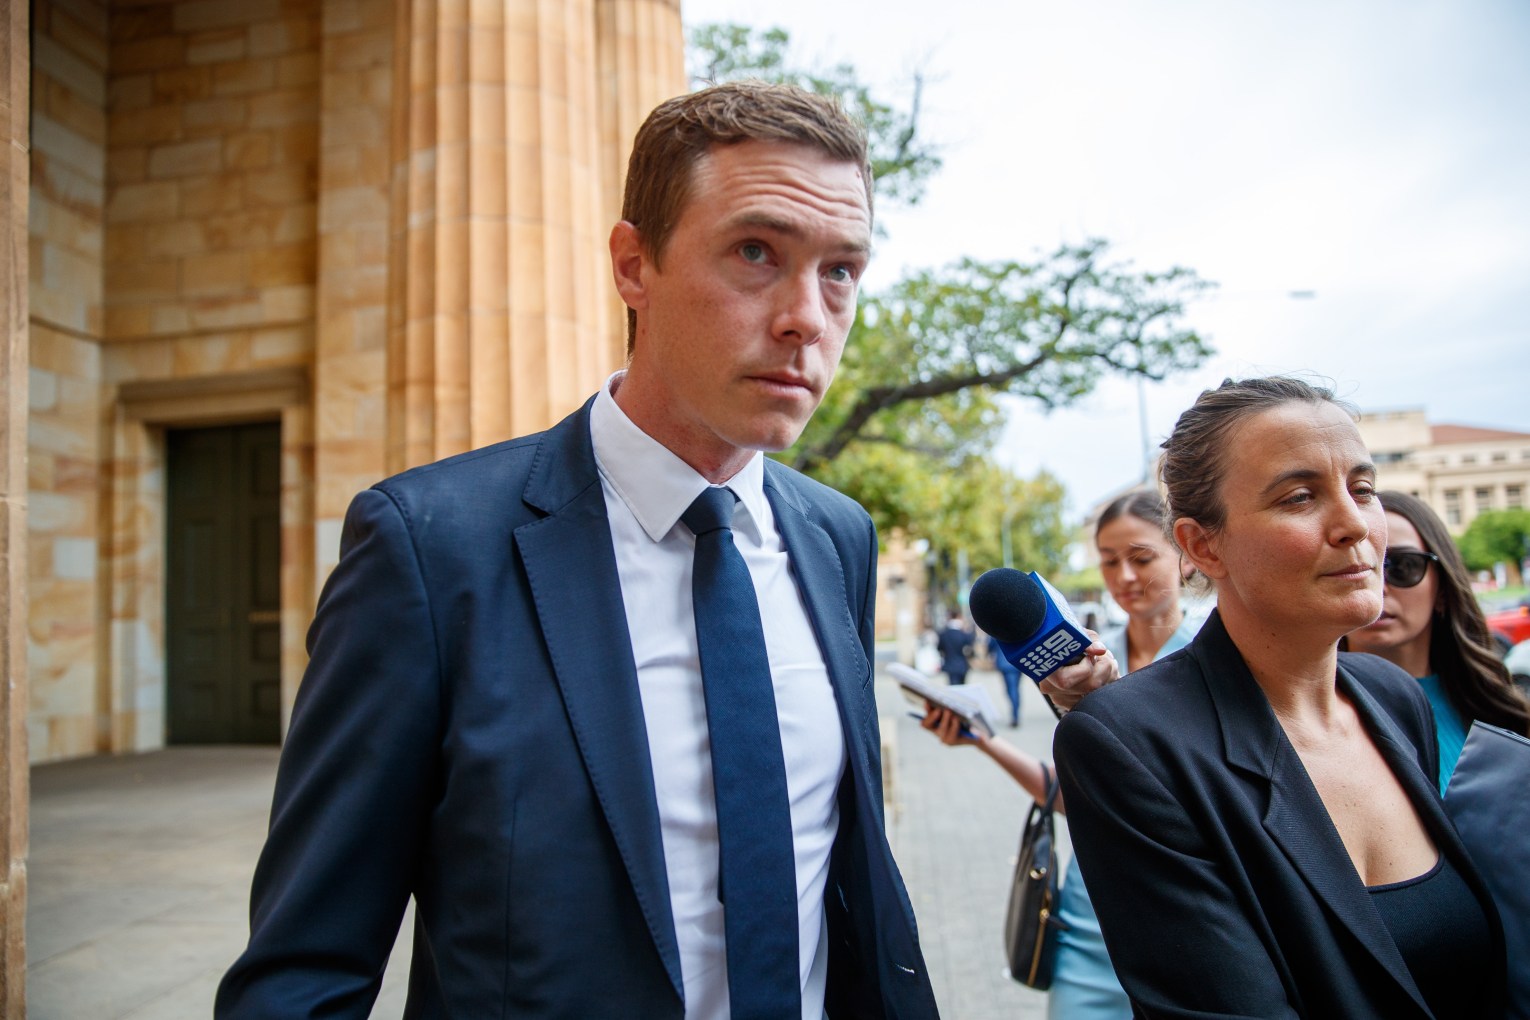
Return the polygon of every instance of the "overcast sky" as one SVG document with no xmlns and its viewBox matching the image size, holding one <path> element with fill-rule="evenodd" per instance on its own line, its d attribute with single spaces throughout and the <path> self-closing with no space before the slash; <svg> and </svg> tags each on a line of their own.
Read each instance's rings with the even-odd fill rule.
<svg viewBox="0 0 1530 1020">
<path fill-rule="evenodd" d="M 1143 270 L 1185 264 L 1220 288 L 1191 307 L 1187 321 L 1208 336 L 1219 354 L 1197 372 L 1145 387 L 1148 430 L 1155 447 L 1200 390 L 1233 376 L 1299 371 L 1325 377 L 1362 410 L 1423 406 L 1433 421 L 1530 431 L 1530 8 L 1526 0 L 1155 0 L 839 0 L 683 0 L 686 23 L 730 21 L 789 30 L 797 65 L 849 62 L 888 96 L 906 97 L 911 71 L 922 68 L 927 80 L 921 131 L 942 145 L 945 162 L 919 207 L 878 211 L 889 235 L 879 248 L 865 286 L 878 290 L 910 267 L 943 265 L 959 257 L 1024 258 L 1097 235 Z M 1116 379 L 1075 407 L 1046 416 L 1018 401 L 999 458 L 1025 475 L 1045 466 L 1064 479 L 1074 513 L 1141 476 L 1142 444 L 1136 384 Z"/>
</svg>

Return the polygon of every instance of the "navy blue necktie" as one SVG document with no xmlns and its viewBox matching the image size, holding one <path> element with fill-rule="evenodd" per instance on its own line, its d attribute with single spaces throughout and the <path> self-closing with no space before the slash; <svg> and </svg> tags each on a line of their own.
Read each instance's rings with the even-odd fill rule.
<svg viewBox="0 0 1530 1020">
<path fill-rule="evenodd" d="M 735 545 L 731 525 L 736 497 L 727 487 L 708 487 L 680 518 L 696 537 L 693 583 L 694 610 L 708 722 L 720 846 L 720 895 L 724 911 L 731 1020 L 801 1020 L 796 873 L 789 802 L 776 706 L 757 599 L 747 566 Z"/>
</svg>

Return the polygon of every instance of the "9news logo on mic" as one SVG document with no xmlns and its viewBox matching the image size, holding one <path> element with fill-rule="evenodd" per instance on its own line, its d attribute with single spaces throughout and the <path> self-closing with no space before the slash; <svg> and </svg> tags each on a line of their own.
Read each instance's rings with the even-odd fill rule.
<svg viewBox="0 0 1530 1020">
<path fill-rule="evenodd" d="M 1041 625 L 1032 636 L 1022 643 L 1011 644 L 999 641 L 1001 650 L 1015 666 L 1035 682 L 1039 682 L 1063 666 L 1078 659 L 1090 640 L 1068 606 L 1065 597 L 1033 570 L 1030 575 L 1046 595 L 1046 612 Z"/>
</svg>

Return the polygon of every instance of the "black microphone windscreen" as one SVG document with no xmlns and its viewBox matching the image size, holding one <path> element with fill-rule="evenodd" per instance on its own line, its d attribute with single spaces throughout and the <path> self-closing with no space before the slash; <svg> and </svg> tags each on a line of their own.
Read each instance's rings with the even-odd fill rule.
<svg viewBox="0 0 1530 1020">
<path fill-rule="evenodd" d="M 1040 585 L 1027 573 L 1011 568 L 996 568 L 985 572 L 975 580 L 969 594 L 969 607 L 974 622 L 985 632 L 1003 642 L 1017 644 L 1029 639 L 1041 626 L 1047 614 L 1048 600 Z"/>
</svg>

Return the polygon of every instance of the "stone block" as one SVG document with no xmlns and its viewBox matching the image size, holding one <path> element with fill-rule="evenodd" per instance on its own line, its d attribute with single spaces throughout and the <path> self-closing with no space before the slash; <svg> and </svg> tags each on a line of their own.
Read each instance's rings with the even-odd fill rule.
<svg viewBox="0 0 1530 1020">
<path fill-rule="evenodd" d="M 88 259 L 99 259 L 102 247 L 103 231 L 99 215 L 95 210 L 79 211 L 70 207 L 46 201 L 39 201 L 34 204 L 32 237 Z"/>
<path fill-rule="evenodd" d="M 117 147 L 115 143 L 109 152 L 109 157 L 114 183 L 120 184 L 139 183 L 147 180 L 148 150 L 147 145 Z"/>
<path fill-rule="evenodd" d="M 267 133 L 273 143 L 273 158 L 276 162 L 286 164 L 314 164 L 318 159 L 319 133 L 315 124 L 304 124 L 270 129 Z M 371 164 L 374 175 L 381 169 L 386 172 L 388 153 L 385 140 L 384 146 L 357 145 L 357 151 L 376 160 Z"/>
<path fill-rule="evenodd" d="M 197 33 L 188 42 L 186 53 L 187 63 L 192 65 L 211 64 L 244 59 L 247 55 L 248 43 L 246 30 L 238 27 Z"/>
<path fill-rule="evenodd" d="M 173 5 L 172 23 L 174 31 L 182 33 L 194 33 L 214 29 L 243 26 L 251 22 L 263 21 L 278 17 L 282 12 L 282 0 L 194 0 Z"/>
<path fill-rule="evenodd" d="M 174 259 L 140 259 L 106 263 L 105 271 L 105 289 L 109 300 L 169 301 L 179 294 L 179 265 Z"/>
<path fill-rule="evenodd" d="M 194 298 L 241 295 L 249 288 L 251 280 L 249 254 L 239 251 L 212 252 L 183 260 L 180 269 L 183 295 Z"/>
<path fill-rule="evenodd" d="M 202 139 L 200 140 L 152 146 L 149 155 L 149 174 L 151 179 L 177 178 L 198 176 L 217 173 L 222 169 L 222 147 L 218 139 Z"/>
<path fill-rule="evenodd" d="M 157 71 L 153 76 L 154 99 L 159 103 L 180 103 L 207 98 L 214 93 L 213 70 L 205 66 L 177 66 Z"/>
<path fill-rule="evenodd" d="M 34 109 L 40 109 L 64 126 L 85 138 L 104 146 L 106 142 L 106 113 L 103 105 L 90 102 L 56 81 L 48 81 L 45 88 L 38 92 L 34 92 Z"/>
<path fill-rule="evenodd" d="M 98 378 L 101 369 L 100 349 L 98 344 L 49 329 L 44 324 L 34 324 L 30 335 L 30 361 L 31 367 L 74 378 Z"/>
<path fill-rule="evenodd" d="M 392 32 L 369 31 L 355 34 L 332 36 L 326 52 L 326 72 L 356 71 L 376 67 L 391 65 L 393 53 Z"/>
<path fill-rule="evenodd" d="M 112 145 L 150 145 L 177 141 L 181 138 L 183 118 L 181 106 L 161 102 L 157 105 L 129 108 L 113 112 L 109 119 Z"/>
<path fill-rule="evenodd" d="M 111 49 L 110 64 L 113 74 L 133 73 L 179 67 L 184 65 L 187 40 L 184 36 L 172 35 L 117 41 L 115 27 L 121 15 L 113 17 L 114 32 Z"/>
<path fill-rule="evenodd" d="M 140 228 L 143 234 L 143 253 L 152 257 L 200 255 L 208 250 L 204 229 L 200 223 L 184 221 L 146 224 Z"/>
<path fill-rule="evenodd" d="M 87 534 L 95 521 L 95 500 L 75 494 L 63 494 L 51 492 L 34 492 L 29 494 L 28 531 L 33 534 L 58 535 Z M 47 611 L 51 609 L 66 610 L 71 607 L 55 605 L 65 595 L 52 592 L 32 595 L 32 615 L 33 620 L 67 619 L 67 613 Z M 80 452 L 94 451 L 93 436 L 85 436 L 83 427 L 75 426 L 80 436 L 73 448 Z M 53 422 L 56 429 L 68 428 L 65 423 Z M 38 602 L 45 597 L 53 601 Z M 51 444 L 42 448 L 58 448 Z"/>
<path fill-rule="evenodd" d="M 264 319 L 259 298 L 209 299 L 196 302 L 187 309 L 190 327 L 199 330 L 225 330 L 249 327 L 260 324 Z"/>
<path fill-rule="evenodd" d="M 52 565 L 54 576 L 62 580 L 94 581 L 96 577 L 97 551 L 97 544 L 94 539 L 82 538 L 60 538 L 53 542 Z"/>
<path fill-rule="evenodd" d="M 248 367 L 249 359 L 249 335 L 242 332 L 237 334 L 186 338 L 174 342 L 174 376 L 184 378 L 235 371 Z"/>
<path fill-rule="evenodd" d="M 108 102 L 110 109 L 114 112 L 148 106 L 153 104 L 153 75 L 147 71 L 134 74 L 115 74 L 108 80 Z"/>
<path fill-rule="evenodd" d="M 168 340 L 148 340 L 127 344 L 106 346 L 102 368 L 104 382 L 111 385 L 142 379 L 158 379 L 171 377 L 173 362 L 173 342 Z"/>
<path fill-rule="evenodd" d="M 43 290 L 74 295 L 77 301 L 82 298 L 87 302 L 100 301 L 100 270 L 98 257 L 76 252 L 55 244 L 45 244 L 41 260 L 32 264 L 34 283 L 40 282 Z"/>
<path fill-rule="evenodd" d="M 313 352 L 313 330 L 311 326 L 295 326 L 281 328 L 256 330 L 251 338 L 250 355 L 253 364 L 263 367 L 292 364 L 306 364 L 311 360 Z M 312 318 L 312 297 L 310 289 L 308 301 L 310 306 L 307 318 Z"/>
<path fill-rule="evenodd" d="M 270 90 L 276 83 L 276 64 L 268 59 L 249 59 L 218 64 L 212 68 L 214 92 L 221 96 L 246 95 Z"/>
<path fill-rule="evenodd" d="M 168 4 L 142 4 L 136 5 L 114 4 L 109 22 L 109 34 L 115 50 L 123 43 L 169 37 L 174 31 L 172 21 L 173 7 Z"/>
<path fill-rule="evenodd" d="M 182 120 L 187 137 L 203 137 L 220 136 L 228 132 L 242 129 L 250 117 L 250 104 L 246 98 L 219 97 L 186 103 L 182 109 Z"/>
<path fill-rule="evenodd" d="M 95 20 L 77 17 L 63 9 L 59 4 L 53 4 L 46 32 L 62 46 L 82 59 L 90 66 L 104 70 L 108 64 L 108 40 L 106 30 L 106 12 L 103 5 L 94 5 L 99 13 Z"/>
<path fill-rule="evenodd" d="M 249 281 L 255 287 L 275 287 L 314 283 L 314 262 L 317 255 L 313 245 L 281 245 L 249 252 Z"/>
<path fill-rule="evenodd" d="M 261 290 L 260 300 L 265 322 L 288 322 L 312 320 L 315 309 L 315 288 L 312 284 L 268 287 Z"/>
<path fill-rule="evenodd" d="M 34 75 L 40 73 L 50 79 L 60 82 L 87 102 L 99 107 L 104 106 L 106 99 L 106 82 L 103 67 L 92 64 L 64 47 L 57 40 L 44 35 L 33 35 L 32 66 Z"/>
<path fill-rule="evenodd" d="M 271 135 L 266 132 L 247 132 L 228 135 L 224 140 L 224 165 L 231 170 L 249 170 L 264 169 L 272 164 L 273 147 Z"/>
<path fill-rule="evenodd" d="M 252 212 L 242 211 L 208 216 L 202 220 L 205 228 L 209 246 L 214 250 L 223 251 L 261 247 L 272 243 L 275 227 L 275 219 L 278 214 L 274 211 L 260 210 Z"/>
<path fill-rule="evenodd" d="M 109 223 L 118 223 L 171 220 L 177 215 L 179 207 L 179 185 L 172 181 L 155 181 L 138 184 L 125 185 L 114 190 L 109 196 L 106 209 L 106 216 Z"/>
<path fill-rule="evenodd" d="M 277 61 L 275 80 L 278 87 L 286 88 L 315 87 L 319 81 L 320 65 L 319 55 L 316 50 L 280 56 Z"/>
<path fill-rule="evenodd" d="M 319 33 L 318 19 L 308 15 L 293 14 L 276 20 L 259 22 L 250 26 L 248 31 L 250 57 L 272 57 L 317 49 Z M 326 10 L 326 18 L 333 18 L 333 10 Z"/>
<path fill-rule="evenodd" d="M 252 96 L 250 100 L 250 118 L 247 125 L 251 128 L 262 128 L 283 127 L 316 122 L 318 118 L 318 101 L 309 89 L 282 89 Z"/>
<path fill-rule="evenodd" d="M 44 412 L 52 410 L 56 405 L 58 394 L 58 376 L 54 373 L 41 370 L 34 366 L 29 368 L 28 406 L 31 412 Z"/>
<path fill-rule="evenodd" d="M 245 174 L 246 200 L 250 207 L 282 206 L 311 202 L 316 199 L 317 189 L 316 173 L 313 168 L 301 167 L 276 167 Z"/>
<path fill-rule="evenodd" d="M 181 189 L 181 211 L 184 216 L 200 218 L 220 213 L 236 213 L 246 210 L 245 174 L 241 172 L 233 172 L 189 180 L 183 183 Z"/>
<path fill-rule="evenodd" d="M 105 149 L 101 144 L 70 130 L 44 113 L 34 111 L 32 118 L 32 143 L 34 156 L 40 154 L 50 162 L 56 160 L 99 184 L 105 178 Z"/>
</svg>

